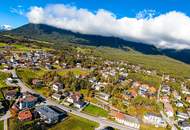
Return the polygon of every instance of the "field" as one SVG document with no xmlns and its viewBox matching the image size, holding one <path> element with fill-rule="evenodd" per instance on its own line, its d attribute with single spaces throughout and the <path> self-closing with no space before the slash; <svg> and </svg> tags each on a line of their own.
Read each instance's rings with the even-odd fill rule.
<svg viewBox="0 0 190 130">
<path fill-rule="evenodd" d="M 17 72 L 18 76 L 26 83 L 29 83 L 30 80 L 36 78 L 41 78 L 47 71 L 43 69 L 36 71 L 29 69 L 18 69 Z"/>
<path fill-rule="evenodd" d="M 137 81 L 141 81 L 146 84 L 152 85 L 158 88 L 160 85 L 161 81 L 161 77 L 157 76 L 150 76 L 139 73 L 129 73 L 129 74 L 128 78 L 131 78 Z"/>
<path fill-rule="evenodd" d="M 108 116 L 108 112 L 105 110 L 99 107 L 89 104 L 88 106 L 84 108 L 83 112 L 84 112 L 91 115 L 96 116 L 107 117 Z"/>
<path fill-rule="evenodd" d="M 74 115 L 71 116 L 67 119 L 64 121 L 59 123 L 53 127 L 47 130 L 94 130 L 97 126 L 98 128 L 98 124 L 94 122 L 92 122 L 86 119 L 76 116 L 72 116 Z"/>
<path fill-rule="evenodd" d="M 186 64 L 176 60 L 169 58 L 165 56 L 157 55 L 147 55 L 143 54 L 133 51 L 128 51 L 128 52 L 120 50 L 121 49 L 116 49 L 104 47 L 100 47 L 102 48 L 96 48 L 94 53 L 100 56 L 102 56 L 106 58 L 111 59 L 125 60 L 129 62 L 130 63 L 142 65 L 144 67 L 148 69 L 155 69 L 159 71 L 157 72 L 160 72 L 173 75 L 175 77 L 179 78 L 183 78 L 185 77 L 190 78 L 190 73 L 189 75 L 190 69 L 190 65 Z"/>
<path fill-rule="evenodd" d="M 5 80 L 11 75 L 7 73 L 0 72 L 0 88 L 6 87 L 7 86 L 5 82 Z"/>
<path fill-rule="evenodd" d="M 4 121 L 0 121 L 0 130 L 3 130 L 4 126 Z"/>
<path fill-rule="evenodd" d="M 89 70 L 85 70 L 80 68 L 73 68 L 71 69 L 65 69 L 61 71 L 60 71 L 57 73 L 61 76 L 63 76 L 69 72 L 71 72 L 75 75 L 88 75 L 89 74 Z"/>
</svg>

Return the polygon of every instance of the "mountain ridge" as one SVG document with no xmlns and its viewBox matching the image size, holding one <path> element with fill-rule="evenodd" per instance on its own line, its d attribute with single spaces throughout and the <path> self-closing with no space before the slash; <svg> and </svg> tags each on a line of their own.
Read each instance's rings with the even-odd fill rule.
<svg viewBox="0 0 190 130">
<path fill-rule="evenodd" d="M 59 45 L 62 44 L 66 44 L 70 43 L 75 44 L 95 46 L 105 46 L 114 48 L 118 48 L 126 51 L 130 48 L 141 53 L 148 55 L 164 55 L 186 63 L 190 64 L 190 54 L 190 50 L 186 49 L 182 50 L 168 49 L 160 49 L 155 47 L 155 46 L 144 43 L 135 42 L 129 41 L 114 37 L 108 37 L 96 35 L 92 35 L 76 33 L 68 30 L 61 29 L 51 26 L 43 24 L 33 24 L 29 23 L 18 28 L 8 31 L 3 32 L 3 34 L 13 35 L 20 36 L 26 38 L 46 41 L 56 43 Z"/>
</svg>

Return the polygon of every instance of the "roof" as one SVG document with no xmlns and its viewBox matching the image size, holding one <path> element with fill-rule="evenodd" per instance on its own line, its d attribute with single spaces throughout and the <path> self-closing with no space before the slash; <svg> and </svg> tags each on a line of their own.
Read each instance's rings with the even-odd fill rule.
<svg viewBox="0 0 190 130">
<path fill-rule="evenodd" d="M 55 92 L 52 96 L 52 97 L 61 98 L 61 95 L 56 93 Z"/>
<path fill-rule="evenodd" d="M 48 118 L 52 118 L 56 116 L 57 117 L 60 115 L 48 106 L 41 106 L 37 108 L 36 107 L 36 111 L 45 116 Z"/>
<path fill-rule="evenodd" d="M 124 120 L 128 120 L 126 121 L 137 123 L 139 124 L 140 123 L 138 119 L 135 117 L 121 113 L 122 112 L 114 112 L 113 115 L 114 116 L 119 119 Z"/>
<path fill-rule="evenodd" d="M 37 100 L 37 97 L 36 97 L 32 95 L 27 95 L 27 96 L 19 99 L 20 102 L 32 102 Z"/>
<path fill-rule="evenodd" d="M 26 110 L 19 112 L 18 117 L 20 120 L 24 120 L 30 118 L 32 118 L 32 115 L 30 111 L 29 110 Z"/>
</svg>

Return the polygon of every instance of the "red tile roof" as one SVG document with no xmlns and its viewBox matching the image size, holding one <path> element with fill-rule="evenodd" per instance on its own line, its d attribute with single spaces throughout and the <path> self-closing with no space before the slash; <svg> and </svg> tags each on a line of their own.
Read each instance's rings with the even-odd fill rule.
<svg viewBox="0 0 190 130">
<path fill-rule="evenodd" d="M 20 112 L 19 111 L 18 118 L 18 119 L 22 121 L 27 120 L 31 120 L 32 119 L 32 115 L 30 111 L 31 110 L 25 110 Z"/>
</svg>

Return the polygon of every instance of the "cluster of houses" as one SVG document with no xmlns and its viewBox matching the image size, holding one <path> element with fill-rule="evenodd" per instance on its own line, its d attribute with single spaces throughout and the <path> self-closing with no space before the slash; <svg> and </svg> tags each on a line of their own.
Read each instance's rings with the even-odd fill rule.
<svg viewBox="0 0 190 130">
<path fill-rule="evenodd" d="M 164 107 L 164 111 L 168 117 L 173 119 L 182 130 L 189 130 L 190 128 L 190 122 L 189 124 L 190 116 L 190 101 L 189 103 L 188 99 L 190 95 L 190 89 L 189 91 L 183 83 L 182 86 L 182 90 L 181 92 L 175 91 L 177 90 L 171 89 L 171 87 L 169 85 L 163 84 L 161 88 L 161 94 L 160 101 L 163 103 Z M 183 96 L 180 95 L 183 94 Z"/>
<path fill-rule="evenodd" d="M 39 95 L 34 94 L 27 92 L 23 93 L 20 93 L 19 97 L 16 100 L 12 106 L 10 110 L 12 114 L 12 115 L 17 116 L 17 117 L 21 122 L 24 121 L 29 121 L 33 120 L 37 118 L 41 119 L 41 121 L 43 121 L 48 124 L 54 124 L 61 120 L 62 119 L 67 117 L 67 113 L 64 111 L 58 108 L 53 106 L 45 105 L 41 104 L 41 101 Z"/>
<path fill-rule="evenodd" d="M 134 98 L 139 95 L 139 96 L 146 97 L 150 97 L 148 98 L 155 97 L 157 93 L 157 89 L 153 86 L 146 84 L 144 84 L 138 81 L 135 81 L 131 80 L 131 87 L 129 89 L 124 91 L 122 95 L 124 96 L 122 97 L 126 100 L 130 100 L 128 99 Z"/>
<path fill-rule="evenodd" d="M 84 101 L 82 93 L 81 95 L 80 92 L 72 92 L 64 91 L 64 85 L 61 83 L 57 82 L 53 84 L 52 87 L 53 92 L 54 92 L 51 97 L 55 100 L 56 100 L 62 104 L 67 105 L 65 106 L 70 106 L 72 105 L 77 108 L 80 109 L 84 107 L 87 103 Z"/>
</svg>

